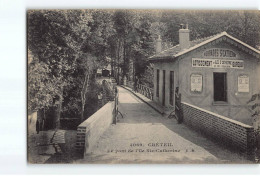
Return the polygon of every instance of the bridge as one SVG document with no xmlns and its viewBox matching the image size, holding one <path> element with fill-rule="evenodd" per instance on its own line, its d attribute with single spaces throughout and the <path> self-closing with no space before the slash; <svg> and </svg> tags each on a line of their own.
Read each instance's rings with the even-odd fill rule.
<svg viewBox="0 0 260 181">
<path fill-rule="evenodd" d="M 104 117 L 108 118 L 109 114 L 101 115 L 98 113 L 99 117 L 95 117 L 95 120 L 90 120 L 88 124 L 93 130 L 84 130 L 84 132 L 90 131 L 88 135 L 83 135 L 82 138 L 89 139 L 87 144 L 84 141 L 84 146 L 91 147 L 84 155 L 84 159 L 79 159 L 75 162 L 84 163 L 248 163 L 248 160 L 242 156 L 229 150 L 206 138 L 183 124 L 178 124 L 174 118 L 170 119 L 166 116 L 164 116 L 143 101 L 146 98 L 142 99 L 138 98 L 134 93 L 122 87 L 118 87 L 119 96 L 118 103 L 118 109 L 122 115 L 118 114 L 118 119 L 116 124 L 110 124 L 101 128 L 106 128 L 105 130 L 93 127 L 95 121 Z M 99 132 L 101 136 L 97 136 Z M 93 137 L 95 138 L 93 142 Z"/>
</svg>

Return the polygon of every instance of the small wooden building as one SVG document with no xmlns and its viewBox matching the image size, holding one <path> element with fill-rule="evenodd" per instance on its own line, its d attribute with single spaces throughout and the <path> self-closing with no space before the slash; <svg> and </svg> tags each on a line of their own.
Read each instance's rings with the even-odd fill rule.
<svg viewBox="0 0 260 181">
<path fill-rule="evenodd" d="M 186 28 L 179 29 L 179 44 L 161 52 L 161 42 L 160 37 L 157 41 L 156 48 L 156 54 L 148 59 L 153 64 L 154 72 L 154 100 L 163 106 L 172 109 L 176 106 L 174 98 L 176 87 L 178 87 L 181 94 L 181 99 L 185 102 L 215 113 L 234 119 L 247 124 L 252 124 L 251 116 L 252 112 L 247 102 L 253 97 L 251 96 L 260 92 L 260 51 L 237 39 L 225 32 L 220 33 L 210 37 L 190 41 L 190 30 Z"/>
</svg>

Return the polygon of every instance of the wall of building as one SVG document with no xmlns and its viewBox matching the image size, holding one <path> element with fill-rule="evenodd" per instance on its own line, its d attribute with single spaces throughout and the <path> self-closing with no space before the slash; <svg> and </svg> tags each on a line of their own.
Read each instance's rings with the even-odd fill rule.
<svg viewBox="0 0 260 181">
<path fill-rule="evenodd" d="M 179 86 L 182 96 L 182 100 L 193 105 L 197 105 L 202 108 L 219 114 L 239 121 L 252 126 L 252 121 L 251 116 L 253 112 L 247 103 L 253 94 L 259 93 L 260 87 L 260 63 L 258 63 L 256 58 L 240 48 L 225 41 L 220 41 L 217 43 L 213 43 L 186 54 L 177 60 L 173 60 L 170 62 L 160 62 L 154 64 L 154 100 L 162 105 L 163 70 L 166 70 L 165 101 L 165 107 L 172 107 L 169 103 L 169 99 L 170 90 L 169 92 L 170 71 L 174 71 L 175 77 L 175 87 Z M 192 67 L 192 58 L 211 59 L 203 56 L 203 52 L 213 48 L 222 48 L 231 50 L 237 54 L 237 57 L 231 58 L 221 58 L 229 60 L 232 59 L 244 61 L 244 69 L 224 68 L 218 68 Z M 220 104 L 214 103 L 214 94 L 213 73 L 215 72 L 223 72 L 227 73 L 227 103 Z M 202 75 L 203 83 L 202 88 L 202 92 L 198 93 L 191 92 L 191 74 L 198 74 Z M 238 92 L 238 75 L 249 75 L 249 93 L 244 93 Z M 158 68 L 160 70 L 159 97 L 156 96 L 157 74 L 156 74 Z"/>
<path fill-rule="evenodd" d="M 170 71 L 174 71 L 174 91 L 177 85 L 178 87 L 178 79 L 179 81 L 178 73 L 179 69 L 178 68 L 178 63 L 177 61 L 173 61 L 168 63 L 164 62 L 165 63 L 158 63 L 154 64 L 154 101 L 160 103 L 158 104 L 162 104 L 163 98 L 162 94 L 163 88 L 163 70 L 165 70 L 165 107 L 175 108 L 174 107 L 174 105 L 170 105 Z M 159 97 L 156 96 L 157 78 L 157 69 L 161 70 L 160 71 L 159 90 Z M 174 96 L 173 94 L 173 98 L 174 100 Z"/>
<path fill-rule="evenodd" d="M 77 132 L 77 136 L 76 149 L 84 155 L 91 153 L 91 152 L 95 146 L 100 137 L 107 129 L 112 123 L 113 122 L 114 110 L 114 101 L 111 101 L 106 104 L 90 117 L 85 121 L 78 126 Z"/>
<path fill-rule="evenodd" d="M 179 60 L 180 64 L 179 73 L 180 92 L 182 93 L 182 101 L 198 106 L 202 108 L 219 114 L 239 121 L 247 124 L 252 125 L 252 121 L 251 118 L 252 112 L 247 104 L 247 102 L 251 97 L 254 94 L 258 93 L 259 89 L 259 66 L 260 66 L 255 57 L 254 57 L 232 45 L 224 41 L 217 44 L 207 46 L 197 51 L 190 53 Z M 192 58 L 203 58 L 203 52 L 211 48 L 222 48 L 229 49 L 233 51 L 239 56 L 234 59 L 243 60 L 244 62 L 244 69 L 224 68 L 202 68 L 192 67 Z M 214 91 L 213 76 L 213 72 L 227 72 L 227 104 L 214 104 Z M 195 93 L 191 92 L 191 81 L 190 77 L 192 73 L 197 73 L 203 75 L 203 87 L 201 93 Z M 244 74 L 249 75 L 249 93 L 238 93 L 238 76 Z"/>
<path fill-rule="evenodd" d="M 255 156 L 254 157 L 255 151 L 255 143 L 254 128 L 245 124 L 239 122 L 211 112 L 193 105 L 183 102 L 182 105 L 184 124 L 185 124 L 202 133 L 210 137 L 219 142 L 235 149 L 235 150 L 244 154 L 251 160 L 254 160 Z"/>
</svg>

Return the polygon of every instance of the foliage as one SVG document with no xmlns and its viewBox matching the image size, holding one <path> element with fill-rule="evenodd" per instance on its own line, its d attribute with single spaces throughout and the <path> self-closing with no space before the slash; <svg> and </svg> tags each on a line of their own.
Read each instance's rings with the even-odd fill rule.
<svg viewBox="0 0 260 181">
<path fill-rule="evenodd" d="M 52 105 L 53 98 L 52 96 L 54 91 L 52 84 L 49 74 L 50 70 L 48 66 L 44 63 L 37 60 L 33 60 L 33 63 L 29 64 L 28 67 L 29 76 L 28 77 L 28 107 L 29 111 L 37 110 L 43 108 L 47 106 Z"/>
<path fill-rule="evenodd" d="M 176 36 L 181 24 L 188 24 L 191 31 L 191 39 L 203 38 L 209 36 L 225 31 L 237 38 L 245 42 L 254 47 L 260 44 L 260 36 L 258 32 L 260 25 L 259 19 L 260 17 L 260 13 L 256 11 L 200 11 L 195 10 L 191 11 L 163 11 L 161 21 L 164 25 L 164 29 L 160 32 L 163 38 L 163 41 L 170 41 L 174 45 L 178 44 L 178 36 Z"/>
<path fill-rule="evenodd" d="M 108 56 L 111 59 L 112 75 L 119 77 L 119 76 L 133 74 L 131 77 L 138 77 L 143 84 L 152 87 L 153 77 L 153 71 L 147 60 L 147 58 L 155 53 L 154 45 L 159 34 L 164 42 L 163 47 L 166 48 L 172 45 L 178 44 L 178 31 L 181 24 L 189 24 L 189 29 L 191 29 L 191 39 L 203 38 L 224 31 L 254 47 L 260 46 L 260 35 L 258 31 L 260 28 L 260 24 L 259 20 L 260 16 L 259 12 L 251 11 L 188 11 L 150 10 L 30 10 L 27 15 L 28 29 L 28 66 L 28 110 L 37 110 L 43 108 L 49 108 L 54 106 L 58 109 L 57 114 L 64 116 L 81 117 L 82 120 L 95 110 L 96 94 L 101 90 L 95 82 L 95 73 L 97 69 L 107 65 Z M 57 115 L 57 120 L 61 117 Z"/>
<path fill-rule="evenodd" d="M 153 88 L 154 84 L 153 86 L 153 77 L 154 79 L 153 73 L 154 75 L 153 70 L 153 68 L 151 66 L 147 66 L 147 68 L 146 68 L 144 73 L 141 75 L 140 79 L 140 83 L 147 86 L 148 87 Z"/>
<path fill-rule="evenodd" d="M 37 99 L 31 105 L 29 101 L 29 106 L 33 109 L 38 109 L 40 105 L 50 106 L 56 102 L 53 101 L 63 94 L 63 88 L 68 85 L 71 80 L 68 75 L 73 71 L 74 65 L 71 59 L 73 59 L 71 49 L 67 45 L 64 37 L 69 35 L 69 30 L 67 22 L 66 24 L 64 13 L 57 11 L 47 11 L 43 13 L 42 11 L 30 11 L 28 14 L 28 47 L 32 54 L 34 58 L 35 62 L 29 65 L 28 76 L 30 80 L 28 82 L 29 92 L 37 92 L 37 94 L 28 95 L 34 98 L 31 100 Z M 34 88 L 38 83 L 43 88 Z M 45 93 L 47 88 L 48 94 Z M 38 71 L 38 77 L 36 75 Z"/>
</svg>

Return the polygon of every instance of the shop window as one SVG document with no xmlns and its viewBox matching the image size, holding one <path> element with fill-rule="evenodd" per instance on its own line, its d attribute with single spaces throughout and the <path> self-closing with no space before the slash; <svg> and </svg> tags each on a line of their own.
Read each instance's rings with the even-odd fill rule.
<svg viewBox="0 0 260 181">
<path fill-rule="evenodd" d="M 156 87 L 156 96 L 159 97 L 159 82 L 160 76 L 159 78 L 160 73 L 159 69 L 157 69 L 157 73 L 156 78 L 157 78 Z"/>
<path fill-rule="evenodd" d="M 214 73 L 214 101 L 216 102 L 220 101 L 223 102 L 227 102 L 227 74 L 225 73 Z"/>
</svg>

